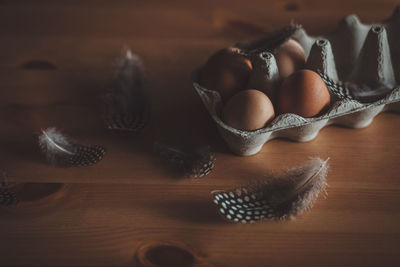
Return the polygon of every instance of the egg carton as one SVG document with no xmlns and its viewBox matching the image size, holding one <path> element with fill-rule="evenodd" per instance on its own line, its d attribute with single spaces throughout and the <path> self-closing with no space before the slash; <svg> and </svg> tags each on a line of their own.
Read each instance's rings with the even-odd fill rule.
<svg viewBox="0 0 400 267">
<path fill-rule="evenodd" d="M 370 125 L 376 115 L 385 111 L 400 112 L 400 6 L 398 6 L 391 17 L 380 23 L 368 25 L 362 24 L 355 15 L 350 15 L 344 18 L 334 32 L 318 37 L 309 36 L 300 25 L 290 25 L 256 41 L 238 43 L 234 46 L 240 49 L 241 53 L 250 59 L 253 65 L 253 71 L 250 77 L 248 88 L 264 91 L 272 100 L 281 80 L 274 55 L 274 50 L 290 38 L 298 41 L 304 49 L 307 58 L 306 67 L 319 73 L 327 85 L 331 95 L 331 104 L 329 109 L 323 114 L 310 118 L 305 118 L 295 114 L 288 113 L 279 115 L 264 128 L 253 131 L 244 131 L 233 128 L 225 124 L 220 117 L 222 106 L 221 97 L 218 92 L 204 88 L 198 82 L 198 70 L 193 73 L 193 85 L 216 124 L 221 135 L 233 152 L 239 155 L 246 156 L 258 153 L 266 142 L 276 138 L 283 138 L 300 142 L 310 141 L 316 137 L 321 129 L 329 125 L 335 124 L 353 128 L 362 128 Z"/>
</svg>

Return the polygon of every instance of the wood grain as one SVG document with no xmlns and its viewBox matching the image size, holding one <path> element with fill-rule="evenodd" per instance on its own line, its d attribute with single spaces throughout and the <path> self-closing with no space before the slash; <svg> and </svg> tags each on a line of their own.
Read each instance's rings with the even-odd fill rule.
<svg viewBox="0 0 400 267">
<path fill-rule="evenodd" d="M 255 36 L 258 30 L 269 31 L 286 24 L 292 19 L 302 24 L 313 35 L 333 30 L 340 17 L 356 12 L 364 22 L 379 21 L 389 16 L 397 1 L 319 1 L 315 0 L 273 1 L 181 1 L 107 1 L 103 0 L 75 1 L 20 1 L 2 0 L 0 4 L 0 126 L 0 163 L 11 181 L 41 183 L 41 189 L 48 183 L 64 184 L 59 191 L 42 199 L 38 196 L 27 198 L 17 206 L 0 207 L 0 266 L 140 266 L 135 255 L 137 250 L 148 244 L 170 242 L 192 253 L 205 266 L 400 266 L 399 231 L 400 216 L 399 143 L 400 115 L 391 113 L 380 114 L 370 127 L 356 130 L 333 126 L 323 129 L 315 140 L 305 143 L 296 143 L 285 140 L 274 140 L 265 145 L 260 153 L 251 157 L 239 157 L 231 154 L 191 85 L 190 72 L 203 63 L 213 51 L 239 40 Z M 253 179 L 262 178 L 269 170 L 278 171 L 304 162 L 310 156 L 330 157 L 331 170 L 328 175 L 328 197 L 319 199 L 313 209 L 294 220 L 283 222 L 265 222 L 252 225 L 236 225 L 227 223 L 220 218 L 211 201 L 210 190 L 226 189 Z M 151 84 L 149 91 L 152 101 L 152 115 L 150 125 L 140 134 L 112 132 L 106 130 L 102 119 L 104 108 L 101 98 L 113 73 L 114 62 L 125 44 L 143 58 Z M 107 149 L 106 157 L 97 165 L 85 168 L 56 168 L 45 164 L 37 146 L 37 134 L 47 126 L 56 126 L 83 143 L 104 145 Z M 211 145 L 216 151 L 217 159 L 214 171 L 207 177 L 197 180 L 177 177 L 153 155 L 153 142 L 158 140 L 193 141 Z M 26 68 L 26 62 L 42 62 L 40 66 Z M 238 23 L 255 27 L 237 27 Z"/>
</svg>

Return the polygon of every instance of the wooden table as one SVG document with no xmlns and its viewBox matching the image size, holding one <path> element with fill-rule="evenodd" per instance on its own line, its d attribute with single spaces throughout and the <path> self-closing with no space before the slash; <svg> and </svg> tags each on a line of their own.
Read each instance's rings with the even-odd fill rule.
<svg viewBox="0 0 400 267">
<path fill-rule="evenodd" d="M 314 141 L 302 144 L 277 139 L 267 143 L 259 154 L 251 157 L 238 157 L 230 153 L 191 84 L 190 72 L 204 61 L 215 50 L 242 39 L 256 36 L 260 30 L 271 31 L 294 20 L 304 25 L 311 34 L 319 34 L 334 29 L 338 20 L 347 14 L 357 13 L 362 21 L 370 23 L 388 17 L 397 3 L 393 0 L 377 1 L 348 1 L 340 0 L 325 2 L 317 0 L 269 1 L 138 1 L 21 1 L 1 0 L 0 5 L 0 126 L 0 166 L 12 181 L 36 183 L 28 185 L 36 190 L 26 193 L 25 201 L 16 206 L 0 207 L 0 266 L 138 266 L 137 254 L 149 245 L 165 246 L 154 253 L 155 257 L 182 261 L 171 266 L 187 266 L 194 258 L 201 261 L 201 266 L 367 266 L 400 265 L 400 182 L 399 178 L 400 166 L 400 115 L 389 113 L 379 115 L 370 127 L 356 130 L 338 127 L 325 127 Z M 305 162 L 309 156 L 330 157 L 328 197 L 319 199 L 313 209 L 293 220 L 282 222 L 264 222 L 251 225 L 230 224 L 220 218 L 211 200 L 210 191 L 229 188 L 262 176 L 270 170 L 278 171 Z M 101 98 L 112 76 L 115 60 L 125 44 L 143 58 L 149 76 L 152 113 L 150 125 L 140 134 L 106 131 L 102 118 L 104 106 Z M 78 168 L 58 168 L 45 164 L 36 144 L 40 128 L 55 126 L 82 142 L 104 145 L 107 149 L 106 157 L 96 166 Z M 152 153 L 154 140 L 180 140 L 202 142 L 211 145 L 216 152 L 217 160 L 215 170 L 203 179 L 176 178 Z M 55 69 L 28 70 L 22 66 L 32 60 L 48 61 L 55 65 Z M 181 247 L 175 250 L 165 244 Z"/>
</svg>

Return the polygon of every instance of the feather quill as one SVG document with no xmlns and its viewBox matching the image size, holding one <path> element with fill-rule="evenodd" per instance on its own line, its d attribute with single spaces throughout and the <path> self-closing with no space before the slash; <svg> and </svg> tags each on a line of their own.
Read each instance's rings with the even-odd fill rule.
<svg viewBox="0 0 400 267">
<path fill-rule="evenodd" d="M 217 204 L 220 213 L 227 219 L 235 222 L 250 223 L 264 219 L 279 220 L 288 219 L 312 208 L 313 205 L 320 193 L 326 193 L 326 177 L 328 169 L 328 159 L 324 161 L 319 158 L 312 158 L 306 164 L 288 170 L 282 175 L 271 177 L 267 180 L 255 182 L 251 184 L 228 191 L 217 190 L 212 192 L 215 204 Z"/>
<path fill-rule="evenodd" d="M 146 79 L 143 64 L 140 58 L 128 49 L 126 49 L 118 62 L 113 82 L 109 91 L 104 98 L 108 108 L 106 116 L 106 122 L 109 129 L 120 130 L 124 130 L 137 132 L 143 129 L 147 124 L 149 118 L 150 104 L 145 92 Z"/>
<path fill-rule="evenodd" d="M 42 133 L 39 137 L 39 145 L 46 158 L 48 162 L 55 165 L 67 167 L 78 166 L 84 166 L 91 165 L 96 163 L 102 159 L 105 153 L 105 149 L 103 147 L 94 145 L 95 146 L 88 146 L 80 145 L 76 143 L 72 140 L 61 133 L 56 129 L 56 128 L 52 127 L 42 131 Z"/>
<path fill-rule="evenodd" d="M 202 177 L 208 175 L 214 167 L 215 159 L 216 161 L 215 154 L 211 150 L 209 146 L 196 146 L 191 144 L 179 145 L 175 145 L 164 143 L 156 142 L 155 147 L 157 154 L 163 158 L 186 176 L 191 177 Z"/>
</svg>

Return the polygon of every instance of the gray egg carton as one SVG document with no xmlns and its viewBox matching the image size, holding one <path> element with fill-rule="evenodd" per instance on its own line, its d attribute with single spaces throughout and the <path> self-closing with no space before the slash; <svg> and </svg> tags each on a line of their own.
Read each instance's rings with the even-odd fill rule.
<svg viewBox="0 0 400 267">
<path fill-rule="evenodd" d="M 306 68 L 317 71 L 327 84 L 331 94 L 331 107 L 323 114 L 310 118 L 304 118 L 298 115 L 289 113 L 279 115 L 264 128 L 254 131 L 244 131 L 232 128 L 224 123 L 220 117 L 222 105 L 221 98 L 218 92 L 203 88 L 197 81 L 197 72 L 194 73 L 193 83 L 196 90 L 216 124 L 221 135 L 234 153 L 245 156 L 258 153 L 267 141 L 277 138 L 285 138 L 290 140 L 302 142 L 309 141 L 315 138 L 321 129 L 328 125 L 336 124 L 354 128 L 362 128 L 370 125 L 376 115 L 385 111 L 400 111 L 400 10 L 398 6 L 390 18 L 378 24 L 368 25 L 362 24 L 355 15 L 346 16 L 340 23 L 336 31 L 320 37 L 310 37 L 300 25 L 291 25 L 257 41 L 236 43 L 235 47 L 239 48 L 242 54 L 248 57 L 254 66 L 247 88 L 256 89 L 265 92 L 272 100 L 281 80 L 273 52 L 284 42 L 290 38 L 297 40 L 303 46 L 307 59 Z"/>
</svg>

